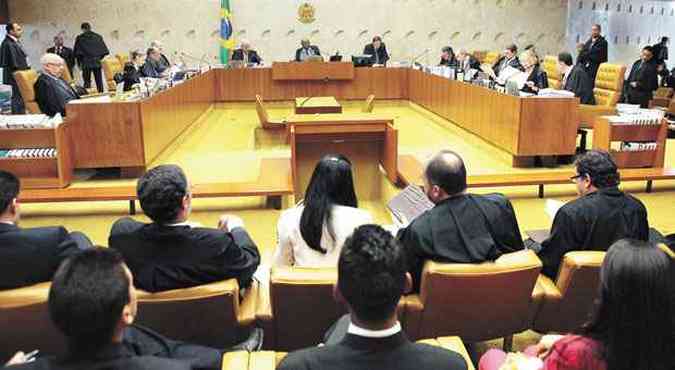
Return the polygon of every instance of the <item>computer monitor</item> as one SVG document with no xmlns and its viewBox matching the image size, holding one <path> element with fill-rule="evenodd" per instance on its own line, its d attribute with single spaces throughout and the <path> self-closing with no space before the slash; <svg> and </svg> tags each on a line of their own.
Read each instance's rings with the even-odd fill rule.
<svg viewBox="0 0 675 370">
<path fill-rule="evenodd" d="M 355 67 L 368 67 L 372 66 L 372 60 L 370 55 L 353 55 L 352 57 L 352 61 Z"/>
</svg>

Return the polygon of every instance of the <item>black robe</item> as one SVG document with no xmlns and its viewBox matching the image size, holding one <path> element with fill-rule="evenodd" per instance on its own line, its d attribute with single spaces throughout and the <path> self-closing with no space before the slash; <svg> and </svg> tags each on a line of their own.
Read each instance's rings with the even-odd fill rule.
<svg viewBox="0 0 675 370">
<path fill-rule="evenodd" d="M 372 43 L 368 44 L 364 47 L 363 54 L 367 55 L 371 55 L 371 64 L 386 64 L 390 58 L 386 48 L 386 44 L 382 43 L 379 49 L 375 50 L 375 49 Z"/>
<path fill-rule="evenodd" d="M 34 86 L 36 101 L 42 112 L 50 117 L 59 113 L 63 116 L 65 116 L 66 110 L 65 108 L 67 103 L 72 100 L 79 99 L 79 96 L 75 90 L 64 80 L 49 76 L 43 73 L 38 78 Z"/>
<path fill-rule="evenodd" d="M 608 58 L 608 44 L 605 38 L 601 36 L 594 42 L 591 37 L 586 41 L 582 49 L 579 53 L 577 63 L 581 64 L 587 71 L 591 80 L 591 84 L 594 86 L 598 68 L 599 68 L 600 64 L 607 62 Z"/>
<path fill-rule="evenodd" d="M 642 60 L 638 60 L 633 65 L 627 80 L 624 83 L 626 96 L 625 97 L 627 102 L 631 104 L 638 104 L 643 108 L 647 108 L 651 99 L 653 98 L 653 93 L 658 87 L 658 76 L 656 67 L 656 63 L 652 60 L 648 62 L 642 62 Z M 632 81 L 637 83 L 636 87 L 631 86 Z"/>
<path fill-rule="evenodd" d="M 539 65 L 536 65 L 528 77 L 526 81 L 534 82 L 534 86 L 538 88 L 539 90 L 543 89 L 548 88 L 548 80 L 546 72 L 542 69 L 541 69 Z M 535 91 L 526 84 L 521 90 L 522 91 L 528 93 L 534 94 L 536 95 L 539 91 Z"/>
<path fill-rule="evenodd" d="M 29 69 L 26 53 L 20 44 L 9 36 L 7 36 L 0 46 L 0 65 L 3 69 L 3 80 L 5 84 L 15 85 L 13 73 L 16 71 Z M 18 91 L 14 91 L 14 94 L 18 94 Z"/>
<path fill-rule="evenodd" d="M 160 54 L 160 58 L 159 65 L 161 71 L 159 72 L 163 72 L 165 70 L 170 68 L 171 66 L 171 64 L 169 60 L 166 56 L 165 54 Z"/>
<path fill-rule="evenodd" d="M 543 263 L 542 273 L 555 280 L 564 255 L 570 251 L 594 250 L 599 251 L 605 251 L 617 240 L 625 238 L 632 238 L 646 241 L 649 237 L 649 228 L 646 208 L 639 200 L 621 191 L 616 187 L 610 187 L 588 194 L 566 204 L 558 211 L 554 219 L 549 238 L 542 242 L 541 249 L 538 254 Z"/>
<path fill-rule="evenodd" d="M 86 31 L 76 37 L 74 48 L 74 54 L 81 68 L 96 69 L 101 68 L 101 60 L 110 53 L 101 35 L 98 34 L 92 31 Z"/>
<path fill-rule="evenodd" d="M 458 67 L 459 67 L 459 64 L 457 60 L 454 56 L 449 57 L 451 58 L 445 59 L 441 58 L 439 62 L 439 66 Z"/>
<path fill-rule="evenodd" d="M 248 50 L 248 63 L 253 64 L 259 64 L 263 61 L 262 60 L 255 50 Z M 237 49 L 235 51 L 234 49 L 231 59 L 234 61 L 244 61 L 244 53 L 243 49 Z"/>
<path fill-rule="evenodd" d="M 580 103 L 583 104 L 594 105 L 596 104 L 593 92 L 593 85 L 589 75 L 582 65 L 576 63 L 570 72 L 563 86 L 563 90 L 572 91 L 576 97 L 580 98 Z"/>
<path fill-rule="evenodd" d="M 143 77 L 160 78 L 162 73 L 164 70 L 161 66 L 161 62 L 157 61 L 153 61 L 152 59 L 148 58 L 145 63 L 141 69 L 141 74 Z"/>
<path fill-rule="evenodd" d="M 425 259 L 445 263 L 478 263 L 495 260 L 503 254 L 523 249 L 524 247 L 514 210 L 509 200 L 501 194 L 477 195 L 465 194 L 446 199 L 411 222 L 408 227 L 399 231 L 397 236 L 407 251 L 409 270 L 412 274 L 416 291 L 419 291 L 421 273 Z"/>
<path fill-rule="evenodd" d="M 524 71 L 524 68 L 520 62 L 518 57 L 515 56 L 506 63 L 506 57 L 502 56 L 497 61 L 493 66 L 493 70 L 496 76 L 499 77 L 500 72 L 508 66 L 521 71 Z"/>
</svg>

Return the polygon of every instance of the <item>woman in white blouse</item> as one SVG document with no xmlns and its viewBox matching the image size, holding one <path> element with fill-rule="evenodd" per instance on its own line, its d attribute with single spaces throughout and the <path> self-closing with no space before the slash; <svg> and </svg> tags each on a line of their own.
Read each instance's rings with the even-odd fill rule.
<svg viewBox="0 0 675 370">
<path fill-rule="evenodd" d="M 314 170 L 303 201 L 296 206 L 283 212 L 278 222 L 278 243 L 274 258 L 274 266 L 320 267 L 336 267 L 341 248 L 346 238 L 360 225 L 372 223 L 372 218 L 369 212 L 358 209 L 357 200 L 354 188 L 351 163 L 344 155 L 326 155 L 319 162 Z"/>
</svg>

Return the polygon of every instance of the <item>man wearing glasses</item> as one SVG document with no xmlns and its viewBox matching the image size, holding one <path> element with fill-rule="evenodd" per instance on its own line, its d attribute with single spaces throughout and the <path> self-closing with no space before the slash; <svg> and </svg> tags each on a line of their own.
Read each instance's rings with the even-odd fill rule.
<svg viewBox="0 0 675 370">
<path fill-rule="evenodd" d="M 64 60 L 59 55 L 48 53 L 42 57 L 40 61 L 42 65 L 43 72 L 38 78 L 34 86 L 35 94 L 35 98 L 40 109 L 43 113 L 51 117 L 59 113 L 63 116 L 67 113 L 65 108 L 67 103 L 72 100 L 79 99 L 79 95 L 62 77 L 65 66 Z"/>
<path fill-rule="evenodd" d="M 618 188 L 620 177 L 615 163 L 608 152 L 593 150 L 578 157 L 575 162 L 575 175 L 570 178 L 576 186 L 579 198 L 566 204 L 556 213 L 550 235 L 540 245 L 531 240 L 527 240 L 528 248 L 536 250 L 543 263 L 542 273 L 552 279 L 556 278 L 560 264 L 565 254 L 570 251 L 592 250 L 605 251 L 616 241 L 625 238 L 639 239 L 645 241 L 649 239 L 649 229 L 646 209 L 640 200 L 623 192 Z"/>
</svg>

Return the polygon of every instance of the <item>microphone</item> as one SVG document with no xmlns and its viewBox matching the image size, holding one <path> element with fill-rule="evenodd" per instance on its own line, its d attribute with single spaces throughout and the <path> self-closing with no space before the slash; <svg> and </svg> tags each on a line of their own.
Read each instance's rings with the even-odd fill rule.
<svg viewBox="0 0 675 370">
<path fill-rule="evenodd" d="M 414 64 L 418 61 L 417 60 L 426 55 L 432 50 L 428 48 L 421 53 L 412 59 L 412 64 Z"/>
</svg>

